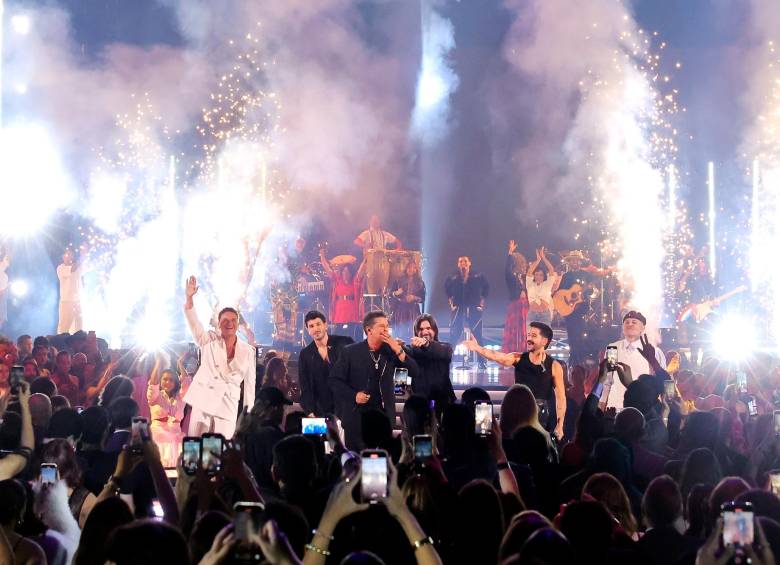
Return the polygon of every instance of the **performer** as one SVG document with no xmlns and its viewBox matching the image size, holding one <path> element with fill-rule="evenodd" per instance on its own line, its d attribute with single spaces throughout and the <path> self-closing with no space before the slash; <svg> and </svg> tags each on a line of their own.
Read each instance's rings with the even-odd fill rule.
<svg viewBox="0 0 780 565">
<path fill-rule="evenodd" d="M 181 377 L 174 371 L 170 369 L 160 370 L 162 359 L 158 353 L 155 361 L 147 387 L 147 400 L 149 405 L 151 418 L 150 431 L 152 439 L 158 444 L 163 465 L 170 468 L 176 467 L 184 433 L 182 429 L 185 405 L 184 397 L 193 378 L 184 372 Z"/>
<path fill-rule="evenodd" d="M 517 253 L 517 243 L 511 239 L 508 246 L 508 251 L 505 268 L 505 278 L 510 300 L 507 309 L 503 334 L 502 346 L 505 351 L 524 351 L 526 343 L 526 323 L 529 307 L 527 292 L 524 284 L 527 270 L 527 261 L 522 253 Z"/>
<path fill-rule="evenodd" d="M 414 322 L 414 335 L 411 339 L 411 345 L 404 346 L 406 351 L 417 363 L 420 375 L 412 381 L 412 390 L 414 394 L 419 394 L 435 402 L 436 412 L 440 414 L 445 405 L 456 402 L 456 398 L 450 378 L 450 366 L 454 350 L 450 344 L 439 341 L 438 326 L 433 316 L 429 314 L 422 314 Z"/>
<path fill-rule="evenodd" d="M 426 286 L 420 275 L 418 267 L 415 261 L 409 261 L 405 270 L 405 276 L 395 282 L 393 286 L 394 290 L 391 294 L 394 307 L 392 314 L 393 327 L 397 330 L 397 336 L 405 340 L 412 335 L 412 326 L 417 317 L 421 314 L 421 309 L 426 297 Z"/>
<path fill-rule="evenodd" d="M 363 321 L 363 328 L 367 336 L 365 340 L 345 347 L 334 368 L 330 379 L 336 404 L 337 414 L 341 419 L 345 432 L 346 445 L 349 449 L 358 450 L 362 447 L 361 420 L 361 413 L 369 409 L 378 409 L 385 412 L 391 425 L 395 424 L 396 415 L 393 376 L 396 368 L 406 368 L 413 381 L 419 376 L 418 367 L 414 359 L 407 355 L 400 342 L 390 335 L 390 326 L 386 314 L 381 311 L 373 311 L 366 314 Z"/>
<path fill-rule="evenodd" d="M 198 291 L 197 279 L 191 275 L 187 280 L 184 312 L 195 342 L 201 349 L 201 363 L 184 398 L 185 402 L 192 406 L 188 436 L 199 436 L 205 432 L 213 431 L 229 438 L 234 435 L 239 399 L 243 382 L 243 404 L 248 410 L 254 405 L 256 381 L 256 348 L 236 338 L 240 319 L 234 308 L 223 308 L 218 315 L 219 332 L 204 330 L 193 309 L 193 297 Z"/>
<path fill-rule="evenodd" d="M 678 285 L 678 290 L 685 305 L 703 303 L 714 298 L 715 292 L 715 285 L 707 263 L 704 257 L 708 251 L 705 246 L 693 260 L 691 265 L 684 273 Z M 691 359 L 695 366 L 700 365 L 700 359 L 706 351 L 707 337 L 711 330 L 712 320 L 706 319 L 700 321 L 691 316 L 684 323 L 691 355 Z"/>
<path fill-rule="evenodd" d="M 378 215 L 371 215 L 369 222 L 369 227 L 358 235 L 355 239 L 353 243 L 363 249 L 364 253 L 369 250 L 383 250 L 388 249 L 390 245 L 395 249 L 402 249 L 401 241 L 393 234 L 382 229 L 380 219 Z"/>
<path fill-rule="evenodd" d="M 588 352 L 586 348 L 586 317 L 588 310 L 588 301 L 584 300 L 577 305 L 572 313 L 564 318 L 570 350 L 569 366 L 573 367 L 586 359 Z M 600 269 L 591 264 L 584 267 L 582 265 L 587 259 L 581 251 L 575 250 L 563 256 L 563 261 L 567 263 L 569 269 L 563 276 L 560 283 L 560 289 L 569 289 L 576 284 L 586 289 L 593 283 L 594 277 L 601 277 L 610 273 L 613 269 Z"/>
<path fill-rule="evenodd" d="M 82 283 L 82 263 L 76 259 L 72 250 L 68 247 L 63 254 L 61 263 L 56 270 L 60 285 L 59 316 L 58 320 L 57 333 L 74 333 L 82 329 L 82 316 L 80 300 L 80 295 Z"/>
<path fill-rule="evenodd" d="M 560 279 L 554 267 L 545 255 L 545 247 L 536 250 L 536 260 L 529 266 L 526 278 L 526 286 L 529 297 L 529 311 L 528 320 L 541 322 L 548 325 L 552 324 L 553 306 L 552 294 L 557 290 Z M 547 272 L 539 265 L 543 262 L 546 268 Z"/>
<path fill-rule="evenodd" d="M 490 360 L 515 369 L 515 383 L 529 386 L 540 406 L 540 420 L 547 430 L 552 432 L 559 439 L 563 438 L 564 422 L 566 407 L 566 400 L 563 369 L 560 363 L 547 355 L 546 350 L 553 337 L 552 329 L 546 324 L 539 322 L 530 322 L 527 343 L 528 351 L 523 353 L 516 352 L 506 353 L 494 351 L 480 346 L 475 338 L 465 342 L 467 348 Z M 543 421 L 546 414 L 546 423 Z"/>
<path fill-rule="evenodd" d="M 482 338 L 482 316 L 485 304 L 485 300 L 489 291 L 489 286 L 484 276 L 478 273 L 471 274 L 471 259 L 467 256 L 460 256 L 458 260 L 458 273 L 451 276 L 445 281 L 445 289 L 451 310 L 450 339 L 454 342 L 460 342 L 463 337 L 465 324 L 479 342 Z M 479 364 L 480 368 L 485 368 L 485 363 L 481 358 Z"/>
<path fill-rule="evenodd" d="M 612 343 L 609 345 L 617 347 L 617 362 L 626 364 L 631 370 L 631 381 L 638 379 L 641 375 L 652 374 L 649 363 L 641 353 L 640 338 L 645 331 L 646 319 L 640 312 L 632 310 L 624 315 L 622 325 L 623 339 Z M 615 407 L 619 412 L 623 407 L 623 400 L 626 389 L 626 385 L 618 377 L 616 371 L 610 373 L 612 383 L 605 384 L 600 403 L 608 408 Z M 666 359 L 661 349 L 656 347 L 655 356 L 661 367 L 666 367 Z"/>
<path fill-rule="evenodd" d="M 366 262 L 362 262 L 356 274 L 352 276 L 352 265 L 345 263 L 334 269 L 331 264 L 325 256 L 325 249 L 320 249 L 320 259 L 325 273 L 330 277 L 332 282 L 330 302 L 330 319 L 332 324 L 349 324 L 353 339 L 359 330 L 362 305 L 362 285 Z"/>
<path fill-rule="evenodd" d="M 346 346 L 355 342 L 351 337 L 338 335 L 329 335 L 327 329 L 327 321 L 325 315 L 318 311 L 309 311 L 305 316 L 304 322 L 308 333 L 313 341 L 300 351 L 299 358 L 298 374 L 301 393 L 300 398 L 300 403 L 304 411 L 311 417 L 325 417 L 334 413 L 334 402 L 330 379 L 330 372 Z"/>
</svg>

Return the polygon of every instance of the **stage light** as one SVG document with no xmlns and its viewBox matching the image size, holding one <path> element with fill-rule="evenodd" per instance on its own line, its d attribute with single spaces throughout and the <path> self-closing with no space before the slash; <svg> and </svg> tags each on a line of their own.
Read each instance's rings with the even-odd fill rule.
<svg viewBox="0 0 780 565">
<path fill-rule="evenodd" d="M 22 83 L 16 83 L 14 87 L 14 88 L 17 93 L 18 94 L 23 95 L 27 93 L 28 87 L 26 84 Z"/>
<path fill-rule="evenodd" d="M 746 328 L 752 328 L 755 324 L 748 318 L 740 314 L 728 314 L 721 320 L 717 324 L 710 333 L 710 342 L 711 348 L 715 357 L 724 361 L 730 361 L 735 363 L 739 363 L 748 359 L 753 352 L 753 348 L 746 346 L 746 342 L 742 339 L 738 344 L 735 338 L 739 333 L 744 332 Z"/>
<path fill-rule="evenodd" d="M 17 33 L 21 35 L 26 35 L 30 32 L 31 28 L 31 21 L 30 17 L 24 14 L 16 14 L 11 19 L 11 25 L 13 30 Z"/>
<path fill-rule="evenodd" d="M 434 107 L 442 101 L 450 93 L 447 85 L 440 74 L 430 65 L 428 69 L 424 66 L 420 75 L 417 87 L 417 102 L 420 109 L 426 109 Z"/>
<path fill-rule="evenodd" d="M 21 298 L 27 295 L 29 288 L 27 282 L 23 280 L 14 280 L 10 286 L 11 294 L 17 298 Z"/>
<path fill-rule="evenodd" d="M 136 344 L 142 347 L 145 351 L 150 352 L 156 351 L 162 349 L 169 340 L 170 333 L 169 326 L 169 321 L 164 313 L 156 315 L 149 314 L 135 326 L 135 340 Z"/>
</svg>

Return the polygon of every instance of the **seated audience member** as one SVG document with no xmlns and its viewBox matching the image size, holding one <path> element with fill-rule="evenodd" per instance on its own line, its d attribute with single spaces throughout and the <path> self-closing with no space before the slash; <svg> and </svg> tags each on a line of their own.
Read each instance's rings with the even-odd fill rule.
<svg viewBox="0 0 780 565">
<path fill-rule="evenodd" d="M 642 513 L 647 530 L 645 534 L 638 542 L 639 551 L 648 563 L 655 565 L 664 565 L 668 563 L 677 563 L 687 556 L 694 556 L 701 544 L 700 540 L 684 535 L 686 526 L 683 514 L 683 502 L 680 490 L 672 478 L 667 475 L 663 475 L 652 480 L 643 496 L 642 505 Z"/>
<path fill-rule="evenodd" d="M 257 400 L 252 410 L 241 418 L 236 433 L 236 438 L 242 446 L 242 451 L 246 463 L 252 471 L 259 486 L 263 488 L 274 488 L 275 484 L 271 472 L 273 461 L 273 450 L 275 445 L 284 438 L 284 433 L 281 428 L 285 407 L 292 404 L 277 387 L 264 387 L 257 394 Z"/>
<path fill-rule="evenodd" d="M 53 463 L 57 465 L 59 477 L 65 482 L 68 500 L 68 505 L 74 518 L 82 528 L 96 500 L 96 496 L 84 487 L 82 483 L 82 475 L 73 446 L 66 439 L 53 439 L 44 445 L 40 455 L 41 463 Z"/>
<path fill-rule="evenodd" d="M 16 525 L 21 524 L 27 506 L 27 496 L 25 488 L 19 481 L 12 479 L 0 480 L 0 530 L 6 539 L 14 560 L 13 563 L 20 563 L 34 565 L 43 565 L 47 564 L 47 558 L 41 547 L 33 541 L 15 532 Z M 0 543 L 4 542 L 0 538 Z"/>
</svg>

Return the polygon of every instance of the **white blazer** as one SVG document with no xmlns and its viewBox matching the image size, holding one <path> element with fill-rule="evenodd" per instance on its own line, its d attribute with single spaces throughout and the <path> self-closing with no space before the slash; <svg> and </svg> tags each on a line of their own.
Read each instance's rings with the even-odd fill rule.
<svg viewBox="0 0 780 565">
<path fill-rule="evenodd" d="M 228 364 L 226 346 L 221 334 L 214 331 L 205 331 L 197 317 L 194 308 L 185 309 L 185 315 L 194 340 L 201 349 L 201 363 L 184 398 L 185 402 L 209 415 L 228 420 L 235 420 L 238 412 L 238 403 L 240 395 L 240 383 L 244 382 L 244 406 L 250 408 L 254 405 L 256 376 L 256 349 L 245 341 L 237 340 L 234 359 Z"/>
</svg>

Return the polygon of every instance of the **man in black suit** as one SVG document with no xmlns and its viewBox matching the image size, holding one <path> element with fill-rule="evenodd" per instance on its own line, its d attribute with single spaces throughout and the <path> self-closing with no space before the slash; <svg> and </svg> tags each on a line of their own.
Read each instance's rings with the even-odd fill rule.
<svg viewBox="0 0 780 565">
<path fill-rule="evenodd" d="M 325 417 L 330 414 L 334 413 L 334 401 L 330 383 L 330 374 L 345 346 L 349 345 L 354 342 L 351 337 L 328 334 L 325 315 L 319 311 L 313 310 L 305 315 L 304 322 L 308 333 L 313 341 L 300 351 L 299 358 L 298 373 L 301 393 L 300 404 L 309 417 Z"/>
<path fill-rule="evenodd" d="M 450 378 L 450 366 L 453 354 L 453 349 L 451 345 L 438 340 L 438 326 L 435 319 L 429 314 L 421 314 L 414 323 L 414 336 L 411 340 L 411 344 L 405 347 L 407 354 L 411 356 L 417 364 L 419 369 L 419 376 L 412 381 L 412 391 L 416 393 L 436 402 L 437 414 L 445 405 L 455 402 L 456 398 Z"/>
<path fill-rule="evenodd" d="M 331 381 L 338 415 L 341 419 L 345 434 L 346 445 L 349 449 L 356 450 L 362 448 L 361 417 L 362 412 L 372 409 L 382 409 L 394 426 L 396 414 L 393 376 L 396 368 L 406 368 L 413 381 L 419 374 L 418 367 L 414 359 L 407 355 L 399 341 L 391 337 L 389 322 L 385 313 L 381 311 L 371 311 L 364 317 L 363 326 L 367 339 L 345 347 L 332 372 Z"/>
</svg>

